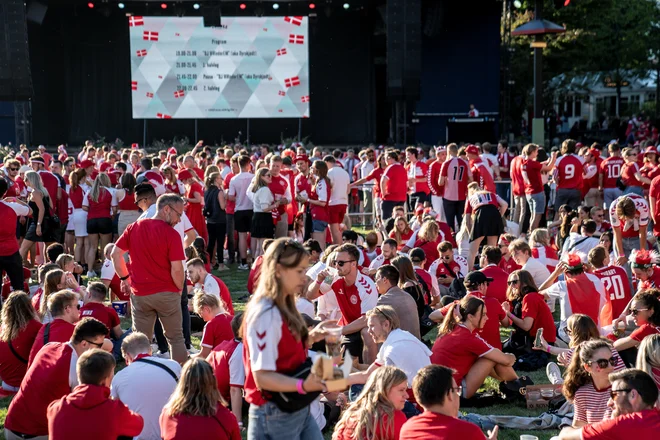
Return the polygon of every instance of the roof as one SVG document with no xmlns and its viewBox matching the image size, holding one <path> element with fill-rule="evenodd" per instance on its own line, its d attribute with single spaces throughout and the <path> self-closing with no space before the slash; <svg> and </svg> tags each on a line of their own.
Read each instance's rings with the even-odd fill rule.
<svg viewBox="0 0 660 440">
<path fill-rule="evenodd" d="M 611 72 L 589 72 L 584 74 L 574 76 L 565 74 L 561 74 L 551 79 L 549 83 L 550 88 L 555 90 L 555 92 L 571 93 L 608 93 L 615 90 L 615 84 L 611 78 Z M 622 90 L 627 91 L 647 89 L 655 91 L 657 79 L 657 71 L 653 70 L 641 73 L 637 72 L 629 72 L 624 75 L 625 81 Z"/>
</svg>

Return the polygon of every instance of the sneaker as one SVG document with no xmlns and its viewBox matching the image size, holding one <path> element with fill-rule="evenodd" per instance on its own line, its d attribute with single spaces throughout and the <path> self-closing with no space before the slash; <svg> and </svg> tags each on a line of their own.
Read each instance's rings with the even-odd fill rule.
<svg viewBox="0 0 660 440">
<path fill-rule="evenodd" d="M 192 347 L 188 349 L 187 350 L 190 356 L 191 355 L 192 355 L 200 353 L 200 351 L 193 347 Z"/>
<path fill-rule="evenodd" d="M 221 272 L 229 270 L 229 269 L 226 265 L 222 264 L 215 269 L 215 270 Z"/>
<path fill-rule="evenodd" d="M 159 351 L 153 356 L 160 358 L 166 359 L 170 359 L 171 357 L 169 351 L 163 352 Z"/>
<path fill-rule="evenodd" d="M 243 271 L 250 270 L 250 267 L 246 264 L 238 264 L 240 265 L 236 268 L 239 270 Z"/>
<path fill-rule="evenodd" d="M 563 384 L 563 380 L 560 369 L 555 362 L 548 362 L 546 369 L 546 373 L 548 378 L 553 385 Z"/>
<path fill-rule="evenodd" d="M 91 270 L 87 272 L 87 278 L 92 278 L 97 277 L 97 274 L 93 271 Z"/>
</svg>

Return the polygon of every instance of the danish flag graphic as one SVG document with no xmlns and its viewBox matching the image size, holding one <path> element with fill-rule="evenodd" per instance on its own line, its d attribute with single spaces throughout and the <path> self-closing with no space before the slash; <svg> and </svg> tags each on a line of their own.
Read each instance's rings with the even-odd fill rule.
<svg viewBox="0 0 660 440">
<path fill-rule="evenodd" d="M 281 96 L 285 96 L 286 94 L 286 92 L 284 91 L 278 91 L 278 95 Z"/>
<path fill-rule="evenodd" d="M 131 81 L 131 87 L 133 91 L 136 91 L 138 86 L 138 82 L 136 81 Z"/>
<path fill-rule="evenodd" d="M 129 18 L 129 27 L 143 26 L 144 25 L 144 21 L 142 16 L 132 16 L 130 17 Z"/>
<path fill-rule="evenodd" d="M 292 44 L 304 44 L 304 35 L 289 34 L 289 43 Z"/>
<path fill-rule="evenodd" d="M 299 86 L 300 84 L 300 80 L 298 76 L 296 76 L 294 77 L 285 79 L 285 87 L 289 88 L 290 87 Z"/>
<path fill-rule="evenodd" d="M 173 116 L 161 113 L 157 113 L 157 118 L 162 119 L 171 119 L 172 117 Z"/>
<path fill-rule="evenodd" d="M 184 91 L 182 90 L 178 90 L 174 92 L 174 96 L 175 98 L 179 98 L 184 96 Z"/>
<path fill-rule="evenodd" d="M 301 98 L 301 102 L 306 103 L 310 101 L 310 98 L 307 94 L 306 96 L 302 96 Z"/>
<path fill-rule="evenodd" d="M 303 18 L 303 16 L 293 16 L 291 17 L 287 16 L 283 19 L 287 22 L 292 24 L 296 26 L 301 26 Z"/>
<path fill-rule="evenodd" d="M 138 58 L 139 57 L 143 57 L 147 55 L 147 53 L 146 49 L 141 49 L 143 50 L 138 50 L 136 53 Z"/>
<path fill-rule="evenodd" d="M 146 95 L 149 98 L 153 98 L 154 94 L 151 92 L 147 92 Z"/>
<path fill-rule="evenodd" d="M 150 41 L 158 41 L 159 37 L 159 33 L 158 32 L 150 31 L 144 31 L 143 34 L 143 40 Z"/>
<path fill-rule="evenodd" d="M 279 56 L 286 55 L 287 53 L 287 49 L 285 48 L 281 49 L 280 49 L 276 51 L 278 57 Z"/>
</svg>

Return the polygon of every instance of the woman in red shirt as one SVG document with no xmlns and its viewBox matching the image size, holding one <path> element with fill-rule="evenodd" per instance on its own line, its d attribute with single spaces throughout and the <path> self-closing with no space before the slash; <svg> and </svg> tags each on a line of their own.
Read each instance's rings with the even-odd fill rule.
<svg viewBox="0 0 660 440">
<path fill-rule="evenodd" d="M 179 172 L 179 178 L 183 183 L 186 189 L 186 194 L 183 198 L 186 203 L 185 207 L 185 211 L 193 227 L 200 236 L 208 243 L 208 233 L 205 219 L 203 215 L 204 191 L 200 183 L 195 180 L 191 170 L 186 169 Z"/>
<path fill-rule="evenodd" d="M 369 181 L 374 181 L 373 190 L 373 207 L 376 218 L 379 219 L 382 217 L 381 212 L 382 201 L 381 194 L 380 182 L 386 167 L 385 153 L 381 153 L 378 157 L 377 161 L 377 165 L 367 176 L 353 182 L 349 188 L 353 188 L 363 184 Z"/>
<path fill-rule="evenodd" d="M 136 221 L 140 214 L 139 210 L 136 204 L 134 190 L 137 183 L 135 177 L 130 173 L 126 173 L 122 175 L 120 182 L 120 188 L 116 193 L 116 198 L 118 202 L 119 217 L 118 224 L 118 234 L 120 237 L 128 225 Z"/>
<path fill-rule="evenodd" d="M 70 184 L 68 188 L 68 195 L 74 210 L 69 222 L 73 224 L 73 234 L 75 238 L 74 257 L 76 262 L 81 262 L 84 255 L 85 248 L 89 246 L 87 227 L 87 222 L 88 214 L 83 208 L 83 202 L 86 192 L 90 189 L 86 183 L 87 174 L 84 169 L 79 169 L 69 174 L 69 178 Z"/>
<path fill-rule="evenodd" d="M 637 156 L 633 148 L 623 148 L 623 155 L 625 162 L 621 170 L 621 174 L 620 175 L 621 179 L 626 186 L 624 194 L 628 194 L 632 193 L 643 196 L 643 190 L 642 186 L 645 182 L 650 184 L 650 180 L 641 175 L 641 168 L 637 161 Z"/>
<path fill-rule="evenodd" d="M 217 387 L 217 382 L 211 366 L 206 360 L 198 357 L 189 361 L 184 365 L 177 387 L 162 411 L 159 420 L 162 440 L 189 440 L 205 438 L 217 440 L 240 440 L 241 436 L 238 422 L 230 410 L 226 408 L 227 404 L 222 397 Z"/>
<path fill-rule="evenodd" d="M 408 223 L 405 217 L 400 216 L 395 219 L 395 226 L 389 234 L 389 237 L 395 239 L 397 242 L 397 250 L 401 250 L 405 245 L 410 238 L 412 236 L 413 232 Z"/>
<path fill-rule="evenodd" d="M 15 291 L 9 295 L 2 308 L 0 333 L 0 377 L 2 384 L 0 391 L 0 398 L 16 393 L 27 370 L 27 361 L 36 336 L 42 326 L 27 294 L 21 291 Z"/>
<path fill-rule="evenodd" d="M 183 195 L 185 192 L 183 185 L 177 178 L 176 172 L 174 170 L 171 166 L 165 166 L 162 170 L 166 192 L 181 195 Z"/>
<path fill-rule="evenodd" d="M 408 396 L 407 387 L 407 376 L 403 371 L 392 366 L 381 366 L 369 378 L 361 394 L 344 412 L 334 431 L 332 440 L 398 440 L 400 431 L 407 419 L 402 410 Z"/>
<path fill-rule="evenodd" d="M 647 336 L 660 333 L 660 290 L 656 289 L 649 289 L 635 295 L 630 306 L 630 310 L 634 321 L 638 328 L 633 331 L 630 336 L 618 339 L 614 342 L 614 346 L 621 354 L 624 359 L 628 359 L 623 350 L 636 349 L 640 344 L 643 339 Z"/>
<path fill-rule="evenodd" d="M 319 243 L 322 249 L 325 249 L 326 239 L 326 231 L 329 221 L 329 213 L 328 206 L 331 190 L 331 183 L 327 176 L 328 172 L 327 164 L 322 161 L 315 161 L 312 166 L 312 172 L 315 179 L 308 202 L 309 202 L 312 219 L 312 228 L 311 237 Z"/>
<path fill-rule="evenodd" d="M 86 194 L 83 200 L 83 208 L 87 213 L 87 229 L 89 242 L 89 246 L 86 246 L 86 260 L 88 267 L 88 277 L 96 277 L 97 275 L 94 270 L 99 242 L 102 250 L 111 241 L 113 229 L 113 224 L 112 217 L 116 214 L 117 208 L 117 204 L 114 192 L 110 190 L 112 185 L 108 176 L 104 173 L 99 173 L 95 179 L 90 191 Z"/>
<path fill-rule="evenodd" d="M 417 240 L 412 248 L 421 248 L 424 252 L 426 256 L 426 263 L 424 269 L 428 270 L 431 264 L 439 259 L 439 253 L 437 248 L 440 243 L 439 226 L 434 220 L 430 220 L 423 223 L 417 235 Z"/>
</svg>

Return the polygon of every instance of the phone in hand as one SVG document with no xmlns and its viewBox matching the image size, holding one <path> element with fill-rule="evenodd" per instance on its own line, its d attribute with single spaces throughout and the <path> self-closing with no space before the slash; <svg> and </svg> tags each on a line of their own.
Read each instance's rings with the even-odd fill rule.
<svg viewBox="0 0 660 440">
<path fill-rule="evenodd" d="M 542 348 L 541 341 L 543 334 L 543 328 L 539 328 L 536 333 L 534 344 L 534 346 L 538 348 Z"/>
</svg>

